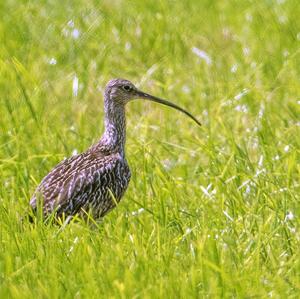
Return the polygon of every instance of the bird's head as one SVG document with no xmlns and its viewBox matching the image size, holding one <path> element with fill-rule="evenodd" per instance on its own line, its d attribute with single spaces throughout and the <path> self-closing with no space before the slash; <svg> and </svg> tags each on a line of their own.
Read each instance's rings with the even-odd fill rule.
<svg viewBox="0 0 300 299">
<path fill-rule="evenodd" d="M 111 101 L 113 101 L 118 104 L 125 104 L 131 100 L 135 98 L 135 92 L 137 89 L 134 85 L 134 84 L 127 80 L 123 79 L 111 79 L 106 86 L 105 91 L 106 98 L 107 98 Z"/>
<path fill-rule="evenodd" d="M 191 118 L 201 127 L 201 124 L 191 113 L 173 103 L 163 99 L 153 96 L 142 91 L 135 87 L 135 85 L 129 81 L 125 79 L 112 79 L 107 83 L 105 90 L 105 98 L 117 104 L 121 105 L 125 105 L 130 101 L 136 99 L 142 99 L 151 101 L 159 103 L 173 108 L 182 112 Z"/>
</svg>

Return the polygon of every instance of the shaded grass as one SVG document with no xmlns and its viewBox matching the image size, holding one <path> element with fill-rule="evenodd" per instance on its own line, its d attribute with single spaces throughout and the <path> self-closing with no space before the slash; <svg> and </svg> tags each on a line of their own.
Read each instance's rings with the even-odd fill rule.
<svg viewBox="0 0 300 299">
<path fill-rule="evenodd" d="M 225 2 L 221 1 L 154 1 L 141 2 L 105 1 L 98 4 L 92 1 L 76 1 L 71 5 L 54 1 L 36 3 L 10 0 L 1 3 L 0 16 L 0 173 L 1 179 L 0 204 L 0 297 L 26 298 L 39 297 L 92 297 L 162 297 L 248 297 L 298 298 L 300 285 L 299 260 L 299 114 L 299 6 L 296 1 Z M 83 151 L 100 136 L 103 129 L 101 94 L 106 81 L 115 76 L 129 78 L 144 90 L 177 102 L 197 115 L 204 125 L 200 130 L 181 115 L 155 104 L 136 102 L 128 104 L 127 156 L 133 173 L 129 190 L 120 205 L 100 223 L 91 227 L 83 223 L 72 223 L 60 231 L 57 227 L 38 224 L 34 227 L 20 221 L 33 191 L 39 181 L 55 164 L 75 150 Z M 208 64 L 192 52 L 193 46 L 205 51 L 213 63 Z M 78 96 L 73 91 L 74 77 L 79 81 Z"/>
</svg>

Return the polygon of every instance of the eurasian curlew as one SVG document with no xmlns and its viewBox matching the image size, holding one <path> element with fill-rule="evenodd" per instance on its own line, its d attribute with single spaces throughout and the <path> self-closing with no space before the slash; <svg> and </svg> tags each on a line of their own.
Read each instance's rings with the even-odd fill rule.
<svg viewBox="0 0 300 299">
<path fill-rule="evenodd" d="M 125 105 L 130 101 L 138 98 L 153 101 L 179 110 L 191 118 L 199 125 L 201 125 L 199 121 L 191 114 L 187 111 L 171 102 L 153 96 L 137 89 L 130 81 L 122 79 L 113 79 L 106 85 L 104 96 L 105 131 L 99 142 L 90 147 L 87 151 L 64 160 L 60 163 L 45 177 L 37 188 L 30 202 L 31 207 L 35 211 L 40 205 L 44 218 L 53 213 L 57 216 L 56 217 L 80 215 L 91 213 L 95 219 L 103 217 L 109 211 L 116 206 L 124 194 L 128 186 L 131 177 L 130 170 L 125 155 L 126 122 L 125 113 Z"/>
</svg>

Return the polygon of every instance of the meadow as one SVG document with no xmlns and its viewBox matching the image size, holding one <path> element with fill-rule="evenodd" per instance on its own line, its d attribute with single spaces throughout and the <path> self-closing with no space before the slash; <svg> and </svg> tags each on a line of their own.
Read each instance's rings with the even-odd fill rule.
<svg viewBox="0 0 300 299">
<path fill-rule="evenodd" d="M 195 0 L 179 1 L 123 1 L 119 0 L 33 1 L 5 0 L 0 5 L 0 298 L 300 298 L 300 292 L 300 55 L 300 7 L 298 0 L 226 1 Z M 129 79 L 142 90 L 177 103 L 197 116 L 204 125 L 200 128 L 179 112 L 150 102 L 135 101 L 127 105 L 127 140 L 126 153 L 132 172 L 130 186 L 120 204 L 99 223 L 74 222 L 62 227 L 40 223 L 33 225 L 21 220 L 27 211 L 30 198 L 40 180 L 63 158 L 84 150 L 99 139 L 103 131 L 103 90 L 107 81 L 116 77 Z"/>
</svg>

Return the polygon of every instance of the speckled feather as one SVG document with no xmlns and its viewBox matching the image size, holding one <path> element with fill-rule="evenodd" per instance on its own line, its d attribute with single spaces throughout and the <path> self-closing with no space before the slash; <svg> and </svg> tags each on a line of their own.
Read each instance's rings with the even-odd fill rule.
<svg viewBox="0 0 300 299">
<path fill-rule="evenodd" d="M 79 213 L 83 215 L 87 212 L 91 212 L 94 218 L 101 218 L 115 206 L 115 200 L 119 202 L 127 188 L 130 178 L 130 171 L 126 161 L 119 153 L 107 154 L 93 149 L 84 153 L 72 157 L 63 161 L 54 168 L 42 181 L 35 193 L 30 203 L 33 208 L 36 208 L 38 196 L 41 196 L 43 203 L 43 209 L 45 216 L 55 210 L 58 217 L 64 214 L 69 216 Z M 111 194 L 116 198 L 113 199 Z"/>
<path fill-rule="evenodd" d="M 134 87 L 129 81 L 121 79 L 109 81 L 105 91 L 105 131 L 100 141 L 85 152 L 64 160 L 60 163 L 45 177 L 37 188 L 30 202 L 31 205 L 34 210 L 38 207 L 38 199 L 42 202 L 44 217 L 53 212 L 59 217 L 63 215 L 68 216 L 72 216 L 76 214 L 80 214 L 84 215 L 90 212 L 95 219 L 102 217 L 114 207 L 120 201 L 128 186 L 130 179 L 130 170 L 125 157 L 125 142 L 126 128 L 125 115 L 126 93 L 122 94 L 122 86 Z"/>
</svg>

